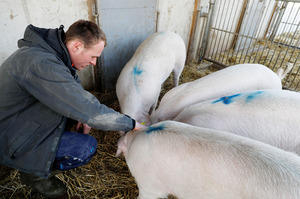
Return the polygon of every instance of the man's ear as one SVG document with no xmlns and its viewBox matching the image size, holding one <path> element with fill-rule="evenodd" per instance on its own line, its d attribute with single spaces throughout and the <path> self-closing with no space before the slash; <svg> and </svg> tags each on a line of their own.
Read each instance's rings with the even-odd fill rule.
<svg viewBox="0 0 300 199">
<path fill-rule="evenodd" d="M 83 48 L 84 50 L 84 45 L 79 41 L 74 41 L 73 45 L 72 46 L 72 50 L 74 54 L 78 54 L 78 53 L 82 52 Z"/>
</svg>

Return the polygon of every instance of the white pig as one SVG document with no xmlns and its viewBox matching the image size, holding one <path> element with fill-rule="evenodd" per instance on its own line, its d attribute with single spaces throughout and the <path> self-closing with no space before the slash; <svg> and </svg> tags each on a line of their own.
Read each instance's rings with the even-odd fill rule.
<svg viewBox="0 0 300 199">
<path fill-rule="evenodd" d="M 300 155 L 300 116 L 300 93 L 286 90 L 274 90 L 264 90 L 248 92 L 245 93 L 222 97 L 218 99 L 210 100 L 192 105 L 184 109 L 174 120 L 197 126 L 215 129 L 222 130 L 264 142 L 282 149 L 294 152 Z"/>
<path fill-rule="evenodd" d="M 171 72 L 173 72 L 174 85 L 178 86 L 179 77 L 184 67 L 186 55 L 186 51 L 184 42 L 180 36 L 173 32 L 168 31 L 157 33 L 149 37 L 139 46 L 131 59 L 122 70 L 116 84 L 116 93 L 120 104 L 121 112 L 130 116 L 135 119 L 140 123 L 145 122 L 145 124 L 150 124 L 150 115 L 156 106 L 163 82 L 167 79 Z"/>
<path fill-rule="evenodd" d="M 277 74 L 270 69 L 263 65 L 257 64 L 237 64 L 239 65 L 234 65 L 208 75 L 194 81 L 183 84 L 167 92 L 162 98 L 157 110 L 155 110 L 151 116 L 151 123 L 153 124 L 165 120 L 172 120 L 186 107 L 193 104 L 212 99 L 224 96 L 253 90 L 270 89 L 282 89 L 282 85 L 281 81 L 294 65 L 290 63 L 284 72 L 281 68 Z"/>
<path fill-rule="evenodd" d="M 295 154 L 277 148 L 267 144 L 244 137 L 222 131 L 215 130 L 197 127 L 174 121 L 167 121 L 158 123 L 140 131 L 136 132 L 131 131 L 119 140 L 117 156 L 123 152 L 129 168 L 137 183 L 139 190 L 139 199 L 150 199 L 165 198 L 169 193 L 175 196 L 179 199 L 276 199 L 293 199 L 300 198 L 300 157 Z"/>
</svg>

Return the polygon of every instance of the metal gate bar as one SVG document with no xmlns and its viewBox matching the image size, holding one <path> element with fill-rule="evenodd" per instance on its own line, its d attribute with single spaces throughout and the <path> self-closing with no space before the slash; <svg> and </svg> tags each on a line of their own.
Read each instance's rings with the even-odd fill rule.
<svg viewBox="0 0 300 199">
<path fill-rule="evenodd" d="M 293 2 L 269 0 L 215 0 L 212 23 L 210 27 L 208 39 L 203 59 L 225 66 L 241 63 L 258 63 L 263 64 L 275 71 L 281 68 L 285 69 L 287 63 L 293 63 L 294 65 L 292 69 L 283 82 L 284 86 L 292 90 L 300 91 L 300 72 L 299 68 L 300 62 L 300 2 Z"/>
</svg>

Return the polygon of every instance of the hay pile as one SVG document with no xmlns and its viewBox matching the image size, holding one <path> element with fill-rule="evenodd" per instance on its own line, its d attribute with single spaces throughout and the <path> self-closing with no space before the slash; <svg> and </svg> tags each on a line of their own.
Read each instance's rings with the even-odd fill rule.
<svg viewBox="0 0 300 199">
<path fill-rule="evenodd" d="M 289 45 L 293 46 L 300 47 L 300 30 L 293 32 L 286 32 L 276 36 L 274 39 L 274 41 L 281 43 L 289 44 Z"/>
<path fill-rule="evenodd" d="M 74 196 L 79 196 L 86 199 L 109 199 L 132 199 L 138 197 L 138 190 L 135 182 L 129 171 L 126 163 L 124 157 L 115 157 L 119 136 L 118 132 L 105 132 L 97 130 L 93 130 L 90 134 L 96 138 L 98 142 L 98 147 L 97 152 L 93 159 L 86 165 L 57 175 L 57 177 L 65 183 L 68 187 L 68 198 L 77 198 Z M 0 199 L 44 199 L 44 197 L 40 196 L 32 191 L 31 188 L 21 184 L 19 178 L 19 174 L 17 170 L 4 167 L 0 167 Z M 214 66 L 204 67 L 203 67 L 194 63 L 186 66 L 181 76 L 180 84 L 200 78 L 217 70 Z M 114 93 L 109 93 L 103 94 L 97 93 L 93 93 L 101 102 L 114 109 L 120 111 L 119 105 Z M 166 81 L 162 89 L 160 98 L 169 90 L 173 87 L 173 78 L 170 76 Z M 168 198 L 175 198 L 171 196 Z"/>
<path fill-rule="evenodd" d="M 300 91 L 300 74 L 299 70 L 300 60 L 300 31 L 292 33 L 284 33 L 275 37 L 273 41 L 262 40 L 254 42 L 249 48 L 241 49 L 238 47 L 240 50 L 236 51 L 233 49 L 223 52 L 208 58 L 210 60 L 212 60 L 224 65 L 228 66 L 241 63 L 257 63 L 265 65 L 271 69 L 276 72 L 280 68 L 285 69 L 287 63 L 293 63 L 294 65 L 292 70 L 286 77 L 283 81 L 283 85 L 291 90 Z"/>
</svg>

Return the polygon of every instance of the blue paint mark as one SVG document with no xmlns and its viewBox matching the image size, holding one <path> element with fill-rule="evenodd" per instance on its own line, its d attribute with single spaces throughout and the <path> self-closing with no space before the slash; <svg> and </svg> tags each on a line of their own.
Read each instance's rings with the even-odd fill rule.
<svg viewBox="0 0 300 199">
<path fill-rule="evenodd" d="M 154 131 L 159 131 L 164 130 L 164 125 L 163 124 L 159 126 L 155 126 L 151 127 L 151 126 L 146 129 L 148 130 L 144 133 L 148 134 Z"/>
<path fill-rule="evenodd" d="M 60 166 L 61 170 L 63 170 L 63 165 L 61 163 Z"/>
<path fill-rule="evenodd" d="M 251 93 L 247 96 L 245 101 L 247 102 L 245 103 L 248 103 L 262 93 L 264 92 L 262 91 L 255 91 L 257 92 L 253 92 Z"/>
<path fill-rule="evenodd" d="M 134 72 L 134 76 L 135 76 L 138 75 L 136 76 L 141 75 L 142 72 L 144 72 L 137 67 L 139 66 L 135 66 L 134 69 L 133 74 Z"/>
<path fill-rule="evenodd" d="M 236 94 L 234 95 L 222 97 L 217 100 L 211 103 L 223 102 L 223 103 L 228 105 L 228 104 L 232 103 L 234 98 L 239 96 L 242 94 Z"/>
<path fill-rule="evenodd" d="M 139 66 L 135 66 L 133 70 L 133 73 L 134 83 L 137 90 L 139 93 L 139 90 L 137 84 L 137 76 L 141 75 L 143 72 L 143 70 L 141 70 L 137 67 Z"/>
<path fill-rule="evenodd" d="M 91 154 L 94 150 L 94 147 L 90 150 Z"/>
</svg>

